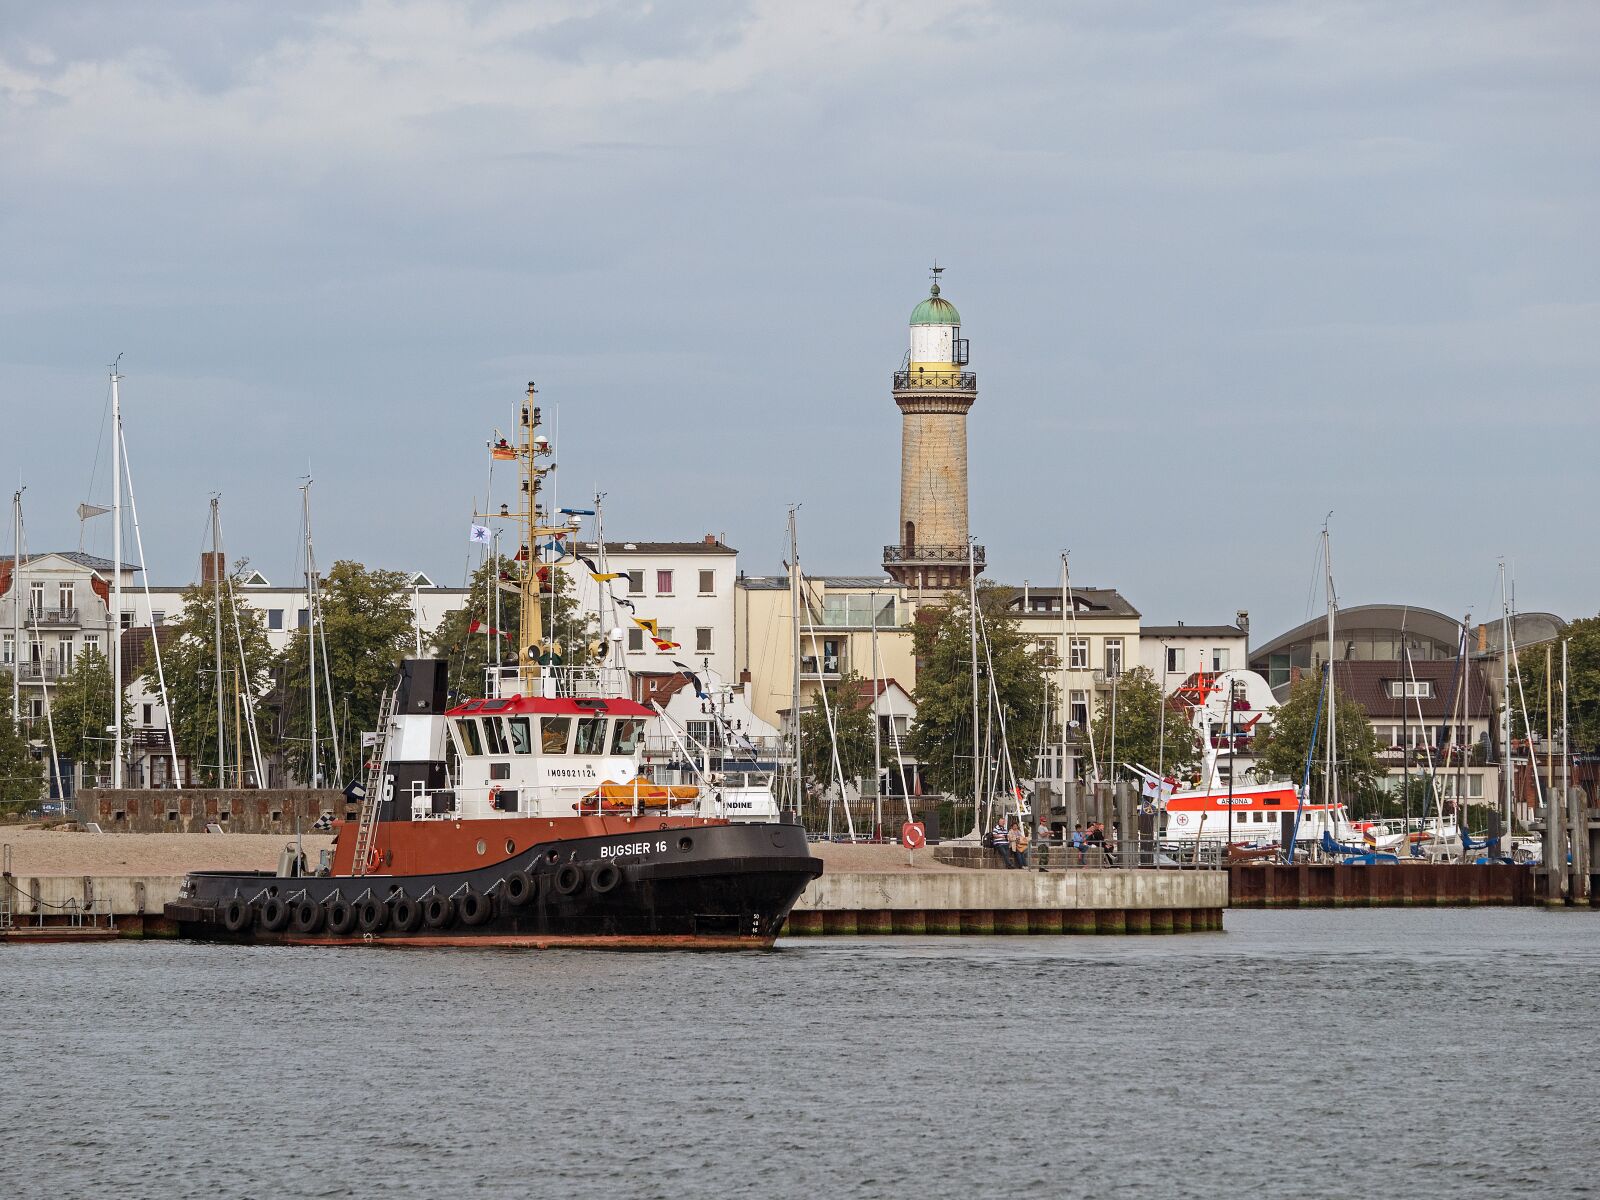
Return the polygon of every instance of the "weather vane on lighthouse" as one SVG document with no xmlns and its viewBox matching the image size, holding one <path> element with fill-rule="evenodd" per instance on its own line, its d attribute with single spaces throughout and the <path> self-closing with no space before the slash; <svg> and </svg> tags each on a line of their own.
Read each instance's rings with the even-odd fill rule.
<svg viewBox="0 0 1600 1200">
<path fill-rule="evenodd" d="M 938 265 L 936 258 L 930 270 L 932 282 L 931 294 L 935 295 L 939 295 L 939 277 L 945 268 Z"/>
</svg>

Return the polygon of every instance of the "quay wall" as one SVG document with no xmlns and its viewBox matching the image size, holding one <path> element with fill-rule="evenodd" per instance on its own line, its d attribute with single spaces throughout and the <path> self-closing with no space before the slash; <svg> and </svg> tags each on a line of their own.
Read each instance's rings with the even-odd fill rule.
<svg viewBox="0 0 1600 1200">
<path fill-rule="evenodd" d="M 81 789 L 74 798 L 76 820 L 97 823 L 106 833 L 205 833 L 207 824 L 220 824 L 230 833 L 292 834 L 298 828 L 306 832 L 323 812 L 331 812 L 337 820 L 354 813 L 343 792 L 332 789 L 91 789 Z"/>
<path fill-rule="evenodd" d="M 1460 906 L 1479 905 L 1533 905 L 1543 903 L 1537 893 L 1535 870 L 1528 865 L 1407 863 L 1367 865 L 1323 864 L 1254 864 L 1229 866 L 1230 907 L 1240 908 Z"/>
</svg>

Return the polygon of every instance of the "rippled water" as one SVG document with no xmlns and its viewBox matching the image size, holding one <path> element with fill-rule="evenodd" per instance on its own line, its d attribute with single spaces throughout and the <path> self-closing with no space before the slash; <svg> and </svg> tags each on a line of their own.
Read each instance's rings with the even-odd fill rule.
<svg viewBox="0 0 1600 1200">
<path fill-rule="evenodd" d="M 1600 1078 L 1593 1048 L 1600 980 L 1600 914 L 1502 910 L 1228 913 L 1228 933 L 1179 937 L 802 940 L 761 955 L 231 948 L 171 943 L 5 949 L 0 962 L 8 1028 L 0 1041 L 0 1188 L 7 1196 L 882 1196 L 1234 1196 L 1490 1196 L 1582 1193 L 1595 1187 L 1590 1111 Z"/>
</svg>

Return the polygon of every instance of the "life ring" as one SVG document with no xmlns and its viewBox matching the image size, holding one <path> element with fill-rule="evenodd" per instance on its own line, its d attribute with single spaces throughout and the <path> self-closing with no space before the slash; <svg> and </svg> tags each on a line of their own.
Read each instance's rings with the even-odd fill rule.
<svg viewBox="0 0 1600 1200">
<path fill-rule="evenodd" d="M 508 905 L 518 908 L 524 907 L 535 898 L 538 888 L 537 879 L 522 869 L 513 872 L 503 880 L 502 892 Z"/>
<path fill-rule="evenodd" d="M 402 891 L 391 899 L 389 907 L 389 920 L 395 929 L 402 932 L 413 932 L 421 922 L 422 916 L 420 906 Z"/>
<path fill-rule="evenodd" d="M 298 934 L 314 934 L 319 930 L 323 922 L 324 916 L 323 906 L 305 895 L 291 907 L 291 929 Z"/>
<path fill-rule="evenodd" d="M 329 932 L 337 936 L 342 936 L 351 932 L 356 922 L 356 908 L 336 893 L 325 902 L 325 916 Z"/>
<path fill-rule="evenodd" d="M 589 886 L 596 895 L 603 895 L 615 889 L 622 880 L 622 872 L 615 863 L 603 862 L 596 865 L 592 870 L 589 877 Z"/>
<path fill-rule="evenodd" d="M 226 930 L 231 933 L 240 933 L 247 930 L 254 915 L 253 907 L 239 897 L 235 896 L 227 901 L 222 910 L 222 922 Z"/>
<path fill-rule="evenodd" d="M 357 922 L 362 932 L 369 934 L 380 932 L 387 923 L 389 914 L 387 905 L 375 898 L 370 896 L 357 906 Z"/>
<path fill-rule="evenodd" d="M 283 899 L 274 896 L 268 898 L 260 908 L 258 920 L 263 930 L 270 932 L 278 932 L 284 929 L 288 923 L 290 915 L 289 907 Z"/>
<path fill-rule="evenodd" d="M 488 794 L 488 798 L 491 809 L 496 809 L 498 806 L 497 802 L 501 789 L 499 785 L 492 785 L 489 790 Z"/>
<path fill-rule="evenodd" d="M 563 896 L 572 896 L 581 888 L 584 881 L 584 872 L 575 862 L 569 862 L 562 865 L 555 874 L 553 885 L 556 891 Z"/>
<path fill-rule="evenodd" d="M 423 921 L 428 928 L 436 930 L 446 928 L 454 918 L 454 905 L 448 896 L 435 893 L 422 904 Z"/>
<path fill-rule="evenodd" d="M 492 904 L 488 897 L 470 889 L 461 894 L 458 904 L 460 917 L 464 924 L 471 926 L 481 925 L 489 919 L 492 914 Z"/>
</svg>

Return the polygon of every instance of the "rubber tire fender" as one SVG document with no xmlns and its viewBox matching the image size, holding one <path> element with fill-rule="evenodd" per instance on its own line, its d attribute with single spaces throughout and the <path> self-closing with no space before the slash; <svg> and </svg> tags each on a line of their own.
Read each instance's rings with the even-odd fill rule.
<svg viewBox="0 0 1600 1200">
<path fill-rule="evenodd" d="M 622 881 L 622 870 L 613 862 L 600 862 L 591 869 L 588 880 L 590 889 L 597 895 L 604 895 L 615 889 Z"/>
<path fill-rule="evenodd" d="M 440 930 L 448 927 L 453 921 L 455 914 L 454 905 L 449 896 L 436 893 L 428 897 L 422 905 L 423 921 L 429 929 Z"/>
<path fill-rule="evenodd" d="M 268 932 L 280 932 L 287 926 L 290 916 L 289 906 L 282 898 L 274 896 L 266 899 L 260 908 L 258 918 L 261 928 Z"/>
<path fill-rule="evenodd" d="M 553 882 L 554 890 L 564 896 L 571 896 L 578 892 L 584 883 L 584 870 L 574 862 L 566 862 L 556 871 Z"/>
<path fill-rule="evenodd" d="M 296 934 L 307 935 L 318 933 L 324 921 L 324 909 L 322 905 L 308 897 L 303 897 L 291 907 L 290 929 Z"/>
<path fill-rule="evenodd" d="M 330 933 L 339 936 L 348 935 L 355 927 L 357 916 L 354 906 L 341 896 L 336 894 L 325 902 L 326 924 Z"/>
<path fill-rule="evenodd" d="M 421 906 L 402 891 L 390 898 L 388 920 L 395 930 L 402 932 L 412 932 L 420 925 L 422 916 Z"/>
<path fill-rule="evenodd" d="M 382 931 L 388 921 L 388 907 L 384 902 L 370 896 L 356 904 L 357 924 L 363 934 L 372 934 Z"/>
<path fill-rule="evenodd" d="M 467 926 L 478 926 L 489 920 L 492 915 L 493 907 L 488 895 L 469 889 L 462 893 L 457 903 L 460 920 Z"/>
<path fill-rule="evenodd" d="M 538 889 L 538 878 L 523 870 L 518 870 L 507 876 L 503 881 L 502 892 L 507 904 L 514 908 L 522 908 L 537 898 Z"/>
<path fill-rule="evenodd" d="M 255 914 L 252 906 L 240 897 L 235 896 L 226 901 L 221 911 L 222 924 L 229 933 L 245 933 L 250 927 Z"/>
</svg>

